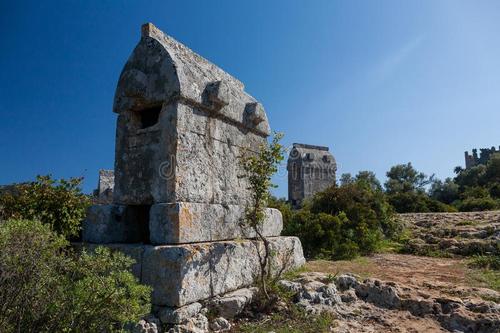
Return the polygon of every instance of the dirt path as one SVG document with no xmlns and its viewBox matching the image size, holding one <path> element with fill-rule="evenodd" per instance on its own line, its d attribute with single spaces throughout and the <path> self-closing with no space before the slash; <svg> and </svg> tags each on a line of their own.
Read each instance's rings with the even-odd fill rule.
<svg viewBox="0 0 500 333">
<path fill-rule="evenodd" d="M 410 255 L 394 254 L 377 254 L 372 256 L 360 258 L 349 261 L 331 261 L 321 260 L 311 261 L 307 263 L 308 270 L 317 271 L 334 274 L 351 272 L 359 275 L 362 277 L 374 277 L 388 281 L 392 281 L 407 284 L 418 284 L 423 281 L 434 281 L 456 283 L 467 285 L 467 274 L 469 271 L 464 260 L 456 259 L 423 257 Z"/>
</svg>

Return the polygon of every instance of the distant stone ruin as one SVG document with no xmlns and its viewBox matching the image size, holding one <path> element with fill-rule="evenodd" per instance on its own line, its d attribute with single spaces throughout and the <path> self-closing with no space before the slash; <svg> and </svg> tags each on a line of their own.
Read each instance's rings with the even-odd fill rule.
<svg viewBox="0 0 500 333">
<path fill-rule="evenodd" d="M 142 26 L 142 37 L 124 67 L 116 89 L 113 111 L 118 114 L 116 141 L 113 203 L 108 205 L 95 205 L 90 208 L 83 229 L 83 239 L 86 247 L 91 249 L 100 244 L 122 251 L 137 260 L 132 270 L 141 282 L 153 288 L 152 301 L 155 312 L 165 324 L 178 324 L 178 315 L 184 309 L 194 316 L 193 309 L 201 310 L 200 303 L 216 296 L 252 285 L 259 272 L 258 251 L 263 251 L 263 245 L 254 239 L 255 233 L 241 224 L 245 209 L 251 198 L 246 178 L 242 178 L 243 171 L 238 160 L 244 150 L 256 151 L 271 133 L 266 114 L 261 104 L 245 92 L 242 83 L 150 24 Z M 266 209 L 266 217 L 261 232 L 269 238 L 273 253 L 271 265 L 275 271 L 292 269 L 305 263 L 300 242 L 297 237 L 280 237 L 282 226 L 281 213 L 275 209 Z"/>
<path fill-rule="evenodd" d="M 490 148 L 484 148 L 480 149 L 480 154 L 478 157 L 478 152 L 477 148 L 472 150 L 472 155 L 470 155 L 467 150 L 464 154 L 465 156 L 465 165 L 466 169 L 479 165 L 486 165 L 487 163 L 490 159 L 492 155 L 496 153 L 500 153 L 500 145 L 498 151 L 494 146 Z"/>
<path fill-rule="evenodd" d="M 322 191 L 336 183 L 336 178 L 335 174 L 337 169 L 336 162 L 328 147 L 294 143 L 289 155 L 287 164 L 288 178 L 288 195 L 289 201 L 293 207 L 297 207 L 306 199 L 311 197 L 316 193 Z"/>
<path fill-rule="evenodd" d="M 108 170 L 100 169 L 99 174 L 98 185 L 96 190 L 94 190 L 93 195 L 94 203 L 103 204 L 108 204 L 112 203 L 113 199 L 114 181 L 114 170 Z"/>
</svg>

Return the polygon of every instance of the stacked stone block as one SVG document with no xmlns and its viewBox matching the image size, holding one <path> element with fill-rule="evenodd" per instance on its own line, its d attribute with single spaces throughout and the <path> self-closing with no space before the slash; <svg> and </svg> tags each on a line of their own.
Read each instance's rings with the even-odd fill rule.
<svg viewBox="0 0 500 333">
<path fill-rule="evenodd" d="M 140 281 L 153 287 L 152 303 L 164 319 L 173 317 L 166 314 L 183 307 L 252 285 L 259 273 L 258 251 L 263 252 L 263 244 L 255 239 L 255 233 L 241 222 L 251 197 L 246 179 L 238 159 L 246 151 L 256 151 L 267 139 L 270 129 L 266 114 L 261 104 L 245 92 L 242 83 L 150 24 L 142 26 L 142 37 L 123 69 L 116 90 L 113 111 L 118 114 L 116 136 L 114 197 L 112 204 L 92 206 L 84 223 L 83 234 L 84 246 L 91 249 L 103 245 L 124 252 L 136 260 L 133 271 Z M 281 212 L 268 208 L 261 232 L 269 238 L 274 254 L 271 265 L 276 272 L 297 267 L 305 263 L 300 242 L 296 237 L 280 237 L 282 226 Z"/>
</svg>

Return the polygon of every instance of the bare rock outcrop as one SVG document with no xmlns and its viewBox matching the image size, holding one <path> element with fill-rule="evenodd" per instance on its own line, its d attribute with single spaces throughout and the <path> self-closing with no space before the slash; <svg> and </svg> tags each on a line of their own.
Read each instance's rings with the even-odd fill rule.
<svg viewBox="0 0 500 333">
<path fill-rule="evenodd" d="M 412 287 L 391 282 L 387 282 L 376 279 L 368 279 L 361 281 L 353 275 L 344 274 L 333 278 L 325 274 L 319 273 L 304 273 L 297 279 L 293 281 L 283 280 L 279 282 L 282 287 L 295 294 L 294 302 L 313 315 L 328 310 L 336 315 L 339 331 L 352 332 L 369 332 L 390 331 L 394 328 L 404 330 L 407 325 L 412 326 L 418 331 L 435 332 L 453 331 L 458 332 L 470 332 L 492 333 L 500 331 L 500 305 L 496 303 L 477 299 L 463 299 L 456 297 L 446 297 L 437 294 L 433 295 L 424 293 Z"/>
</svg>

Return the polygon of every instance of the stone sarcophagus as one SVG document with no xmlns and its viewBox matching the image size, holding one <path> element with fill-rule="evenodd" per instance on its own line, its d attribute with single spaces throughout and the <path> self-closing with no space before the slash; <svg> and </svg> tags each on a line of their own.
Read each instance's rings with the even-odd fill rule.
<svg viewBox="0 0 500 333">
<path fill-rule="evenodd" d="M 242 226 L 242 217 L 251 195 L 238 159 L 245 150 L 256 151 L 267 139 L 270 129 L 266 114 L 261 104 L 244 91 L 243 84 L 216 66 L 165 34 L 150 23 L 142 26 L 142 37 L 123 68 L 116 90 L 113 111 L 118 115 L 116 137 L 113 204 L 92 206 L 84 223 L 83 240 L 90 248 L 102 243 L 131 255 L 137 261 L 133 271 L 143 282 L 153 286 L 153 303 L 158 306 L 178 307 L 243 287 L 251 284 L 258 269 L 257 251 L 263 250 L 252 231 Z M 277 255 L 273 260 L 290 268 L 297 267 L 304 262 L 300 241 L 293 237 L 279 237 L 282 227 L 281 213 L 274 209 L 267 209 L 262 232 L 269 237 Z"/>
<path fill-rule="evenodd" d="M 245 92 L 242 83 L 159 30 L 151 24 L 142 26 L 142 37 L 126 64 L 120 76 L 116 92 L 113 111 L 118 114 L 116 137 L 114 207 L 94 207 L 91 213 L 105 215 L 93 228 L 109 228 L 108 233 L 94 232 L 91 225 L 84 235 L 86 241 L 95 241 L 97 236 L 100 242 L 121 242 L 141 242 L 157 244 L 170 244 L 222 240 L 250 236 L 238 223 L 250 195 L 238 161 L 243 149 L 256 150 L 266 139 L 270 131 L 268 120 L 262 105 Z M 278 236 L 281 230 L 281 219 L 278 211 L 269 209 L 263 231 L 268 236 Z M 113 221 L 119 215 L 119 226 Z"/>
</svg>

